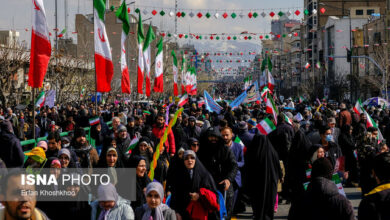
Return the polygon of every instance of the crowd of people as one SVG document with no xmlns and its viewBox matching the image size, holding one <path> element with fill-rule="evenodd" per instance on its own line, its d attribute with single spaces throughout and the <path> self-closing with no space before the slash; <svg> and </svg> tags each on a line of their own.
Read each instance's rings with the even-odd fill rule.
<svg viewBox="0 0 390 220">
<path fill-rule="evenodd" d="M 44 107 L 37 110 L 35 119 L 32 118 L 32 110 L 20 110 L 15 114 L 11 108 L 0 112 L 0 160 L 2 189 L 0 196 L 3 206 L 0 212 L 0 219 L 91 219 L 95 220 L 128 219 L 229 219 L 245 210 L 246 206 L 252 206 L 254 219 L 272 219 L 278 210 L 278 204 L 291 203 L 288 219 L 356 219 L 351 203 L 341 192 L 333 179 L 341 179 L 341 184 L 347 187 L 362 187 L 362 199 L 358 212 L 359 219 L 390 219 L 390 167 L 390 152 L 385 140 L 390 140 L 390 114 L 387 108 L 365 106 L 366 111 L 376 121 L 377 127 L 367 126 L 366 114 L 357 115 L 352 106 L 345 103 L 338 105 L 324 103 L 320 106 L 307 102 L 295 104 L 288 98 L 285 103 L 275 100 L 280 111 L 276 118 L 266 112 L 265 103 L 253 103 L 232 109 L 224 101 L 220 103 L 223 110 L 218 114 L 209 110 L 192 99 L 184 107 L 162 147 L 157 162 L 154 156 L 160 141 L 179 107 L 166 102 L 101 104 L 96 112 L 93 103 L 58 105 L 52 108 Z M 97 196 L 87 201 L 70 201 L 45 202 L 30 200 L 14 201 L 11 193 L 20 186 L 20 176 L 10 168 L 32 168 L 53 168 L 60 174 L 70 168 L 108 168 L 114 177 L 111 184 L 98 186 Z M 136 195 L 132 197 L 121 192 L 121 176 L 126 174 L 115 172 L 111 168 L 136 168 Z M 267 135 L 262 134 L 257 127 L 260 121 L 268 117 L 277 127 Z M 46 137 L 46 141 L 39 141 L 36 146 L 21 146 L 21 140 Z M 94 141 L 94 146 L 89 142 L 84 128 L 90 127 L 90 120 L 97 117 L 99 121 L 91 126 L 90 136 Z M 90 192 L 75 185 L 76 197 Z M 153 181 L 148 175 L 155 161 Z M 32 126 L 31 120 L 35 120 L 35 137 Z M 66 137 L 59 134 L 65 131 L 69 132 Z M 131 147 L 137 138 L 137 145 Z M 378 138 L 382 134 L 385 139 Z"/>
</svg>

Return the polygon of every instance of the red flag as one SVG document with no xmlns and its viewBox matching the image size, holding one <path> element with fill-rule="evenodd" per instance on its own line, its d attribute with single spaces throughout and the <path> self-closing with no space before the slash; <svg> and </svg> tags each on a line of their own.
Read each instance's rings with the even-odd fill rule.
<svg viewBox="0 0 390 220">
<path fill-rule="evenodd" d="M 34 88 L 42 87 L 43 80 L 46 73 L 51 54 L 51 46 L 49 38 L 49 34 L 44 7 L 43 0 L 33 0 L 33 20 L 31 40 L 30 63 L 29 74 L 28 85 Z"/>
</svg>

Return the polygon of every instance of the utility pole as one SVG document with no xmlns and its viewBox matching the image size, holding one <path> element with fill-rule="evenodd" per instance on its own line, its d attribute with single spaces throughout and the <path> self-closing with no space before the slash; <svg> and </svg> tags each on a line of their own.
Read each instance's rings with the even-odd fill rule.
<svg viewBox="0 0 390 220">
<path fill-rule="evenodd" d="M 66 29 L 65 35 L 65 39 L 69 38 L 68 37 L 68 0 L 64 0 L 64 4 L 65 16 L 64 14 L 65 18 L 65 31 Z"/>
</svg>

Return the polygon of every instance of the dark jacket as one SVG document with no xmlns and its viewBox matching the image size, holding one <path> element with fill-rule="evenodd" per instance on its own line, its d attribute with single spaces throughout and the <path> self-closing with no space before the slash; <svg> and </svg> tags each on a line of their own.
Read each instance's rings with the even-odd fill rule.
<svg viewBox="0 0 390 220">
<path fill-rule="evenodd" d="M 4 130 L 2 130 L 0 138 L 0 144 L 1 148 L 0 153 L 0 157 L 4 162 L 6 164 L 7 168 L 22 167 L 24 162 L 24 154 L 21 145 L 20 146 L 20 141 L 15 135 Z"/>
<path fill-rule="evenodd" d="M 242 184 L 242 179 L 240 169 L 243 168 L 244 164 L 244 160 L 243 149 L 241 145 L 237 143 L 233 142 L 231 147 L 230 148 L 234 155 L 239 169 L 237 171 L 237 174 L 235 178 L 236 183 L 240 188 Z"/>
<path fill-rule="evenodd" d="M 241 140 L 244 144 L 245 147 L 248 147 L 251 143 L 253 139 L 254 135 L 254 134 L 249 133 L 248 130 L 243 130 L 245 131 L 240 130 L 242 131 L 239 131 L 238 135 Z"/>
<path fill-rule="evenodd" d="M 330 141 L 328 147 L 327 151 L 325 148 L 325 157 L 327 157 L 331 162 L 333 166 L 334 167 L 335 167 L 337 159 L 344 155 L 342 153 L 342 152 L 340 148 L 336 143 L 331 141 L 331 143 Z"/>
<path fill-rule="evenodd" d="M 238 170 L 238 166 L 234 155 L 232 151 L 228 148 L 224 146 L 222 139 L 214 145 L 207 142 L 201 143 L 201 146 L 207 146 L 207 148 L 200 148 L 198 152 L 199 159 L 205 167 L 210 173 L 216 183 L 221 191 L 222 186 L 217 184 L 223 180 L 228 179 L 232 185 L 233 184 Z"/>
<path fill-rule="evenodd" d="M 268 137 L 279 156 L 279 159 L 283 161 L 286 165 L 287 164 L 288 154 L 289 151 L 291 146 L 292 140 L 294 136 L 294 131 L 291 125 L 288 124 L 283 122 L 278 124 L 276 130 L 270 133 Z"/>
<path fill-rule="evenodd" d="M 318 177 L 313 179 L 309 185 L 307 190 L 302 201 L 297 205 L 295 210 L 290 210 L 289 216 L 288 220 L 327 220 L 331 219 L 344 220 L 354 220 L 355 218 L 353 211 L 353 208 L 349 200 L 338 192 L 338 189 L 334 182 L 330 180 L 323 177 Z"/>
<path fill-rule="evenodd" d="M 390 219 L 390 183 L 388 182 L 377 187 L 369 193 L 365 195 L 359 206 L 358 212 L 359 220 L 379 220 Z"/>
</svg>

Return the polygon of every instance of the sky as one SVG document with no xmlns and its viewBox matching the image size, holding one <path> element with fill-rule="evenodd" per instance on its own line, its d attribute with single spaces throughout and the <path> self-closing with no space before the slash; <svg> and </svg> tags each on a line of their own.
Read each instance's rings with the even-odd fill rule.
<svg viewBox="0 0 390 220">
<path fill-rule="evenodd" d="M 238 16 L 241 12 L 246 15 L 250 9 L 255 9 L 259 14 L 264 11 L 266 13 L 273 11 L 276 13 L 280 11 L 288 11 L 291 7 L 292 13 L 298 8 L 302 11 L 304 0 L 178 0 L 178 9 L 187 9 L 187 15 L 189 10 L 197 14 L 201 8 L 203 15 L 208 12 L 213 15 L 217 12 L 222 15 L 226 9 L 230 15 L 234 11 Z M 234 33 L 238 34 L 244 31 L 255 33 L 269 33 L 271 29 L 270 25 L 271 19 L 268 15 L 264 18 L 260 16 L 256 19 L 250 19 L 246 16 L 242 19 L 238 17 L 235 19 L 216 19 L 212 18 L 208 19 L 204 18 L 200 19 L 195 16 L 191 19 L 188 15 L 184 18 L 178 18 L 178 33 L 215 33 L 219 34 L 224 33 Z M 0 15 L 0 30 L 8 30 L 12 29 L 20 32 L 20 40 L 25 40 L 29 45 L 29 40 L 31 36 L 32 8 L 32 0 L 0 0 L 4 9 Z M 132 14 L 136 8 L 140 8 L 141 12 L 146 9 L 149 13 L 146 15 L 142 14 L 143 18 L 153 17 L 152 24 L 157 26 L 161 30 L 172 33 L 174 32 L 174 18 L 168 15 L 169 11 L 175 7 L 175 0 L 135 0 L 135 3 L 130 6 Z M 93 9 L 92 0 L 57 0 L 58 2 L 58 27 L 61 31 L 65 27 L 64 2 L 68 1 L 68 35 L 72 37 L 77 37 L 71 33 L 76 30 L 74 26 L 75 20 L 75 14 L 79 13 L 84 14 L 91 14 Z M 200 48 L 212 48 L 216 50 L 228 51 L 240 49 L 240 42 L 228 43 L 230 42 L 200 41 L 197 42 L 188 40 L 178 40 L 182 43 L 193 43 Z M 55 0 L 43 0 L 44 2 L 49 29 L 51 32 L 55 27 Z M 154 8 L 159 12 L 161 8 L 165 8 L 166 15 L 161 18 L 161 16 L 152 16 L 151 12 Z M 260 51 L 260 40 L 256 38 L 256 41 L 252 40 L 249 45 L 253 45 L 256 50 Z M 294 15 L 289 18 L 300 19 Z M 126 0 L 127 3 L 133 2 L 134 0 Z M 29 31 L 24 31 L 27 27 Z"/>
</svg>

